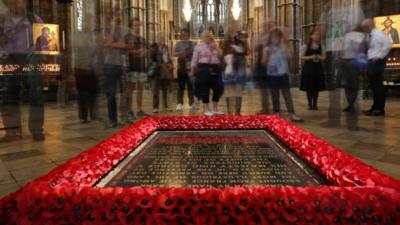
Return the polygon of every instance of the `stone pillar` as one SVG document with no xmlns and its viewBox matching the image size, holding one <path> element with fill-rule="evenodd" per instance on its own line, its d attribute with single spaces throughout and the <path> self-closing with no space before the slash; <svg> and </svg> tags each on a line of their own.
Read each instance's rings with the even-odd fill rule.
<svg viewBox="0 0 400 225">
<path fill-rule="evenodd" d="M 156 37 L 158 32 L 159 32 L 159 25 L 158 21 L 160 21 L 159 10 L 159 0 L 147 0 L 146 3 L 147 13 L 146 17 L 147 23 L 146 21 L 147 31 L 147 39 L 149 43 L 152 43 L 156 41 Z"/>
<path fill-rule="evenodd" d="M 293 53 L 293 62 L 290 69 L 291 74 L 299 74 L 299 53 L 301 33 L 301 22 L 300 18 L 302 17 L 301 10 L 302 9 L 301 0 L 278 0 L 277 9 L 277 22 L 278 26 L 285 28 L 287 33 L 288 43 Z"/>
</svg>

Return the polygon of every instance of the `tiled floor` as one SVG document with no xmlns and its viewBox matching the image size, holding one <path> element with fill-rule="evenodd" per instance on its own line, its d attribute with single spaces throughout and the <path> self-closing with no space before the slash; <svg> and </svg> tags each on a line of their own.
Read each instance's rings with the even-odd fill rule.
<svg viewBox="0 0 400 225">
<path fill-rule="evenodd" d="M 339 90 L 335 93 L 323 92 L 320 98 L 320 111 L 307 111 L 304 93 L 293 90 L 294 100 L 298 114 L 304 118 L 306 122 L 299 125 L 374 167 L 381 171 L 398 179 L 400 178 L 400 99 L 389 99 L 387 106 L 387 116 L 383 118 L 369 118 L 358 114 L 350 115 L 340 112 L 346 106 Z M 59 107 L 54 103 L 50 103 L 46 105 L 45 120 L 46 141 L 42 142 L 33 142 L 26 128 L 27 116 L 27 107 L 23 106 L 24 135 L 22 140 L 17 142 L 0 143 L 0 197 L 16 190 L 27 183 L 42 175 L 83 151 L 118 131 L 121 127 L 117 129 L 105 129 L 103 120 L 95 121 L 88 124 L 80 124 L 77 116 L 76 105 L 72 104 L 66 107 Z M 258 92 L 254 91 L 245 94 L 243 106 L 243 114 L 253 114 L 260 110 Z M 151 112 L 151 93 L 145 92 L 145 111 Z M 360 100 L 360 108 L 367 109 L 371 101 L 367 100 Z M 100 113 L 104 119 L 107 111 L 103 100 L 100 109 Z M 356 131 L 351 130 L 357 122 L 360 129 Z M 175 92 L 170 97 L 170 102 L 175 102 Z M 186 115 L 190 113 L 186 108 L 182 114 Z M 330 98 L 334 104 L 329 107 Z M 171 112 L 167 114 L 180 114 Z M 220 106 L 224 106 L 223 100 Z"/>
</svg>

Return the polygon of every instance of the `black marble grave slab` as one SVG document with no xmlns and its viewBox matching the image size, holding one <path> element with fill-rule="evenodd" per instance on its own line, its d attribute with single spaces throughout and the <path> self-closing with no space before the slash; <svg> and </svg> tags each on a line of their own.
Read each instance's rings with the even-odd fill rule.
<svg viewBox="0 0 400 225">
<path fill-rule="evenodd" d="M 97 184 L 98 187 L 116 187 L 145 186 L 168 187 L 215 187 L 238 186 L 313 186 L 329 184 L 321 176 L 276 140 L 272 135 L 262 130 L 240 130 L 236 131 L 162 131 L 156 132 Z"/>
</svg>

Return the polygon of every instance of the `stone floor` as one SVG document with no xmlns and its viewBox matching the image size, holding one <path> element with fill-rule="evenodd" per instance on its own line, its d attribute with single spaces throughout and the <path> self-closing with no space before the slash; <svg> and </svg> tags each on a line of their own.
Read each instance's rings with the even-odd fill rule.
<svg viewBox="0 0 400 225">
<path fill-rule="evenodd" d="M 321 93 L 319 111 L 308 111 L 306 105 L 304 94 L 293 89 L 293 96 L 297 111 L 306 121 L 298 125 L 312 132 L 330 143 L 339 147 L 350 154 L 373 166 L 387 175 L 400 179 L 400 141 L 399 137 L 400 127 L 400 99 L 388 99 L 387 117 L 370 118 L 357 114 L 351 115 L 343 113 L 340 110 L 346 106 L 341 91 Z M 17 142 L 0 143 L 0 197 L 12 192 L 36 178 L 47 173 L 52 169 L 118 131 L 122 126 L 116 129 L 105 129 L 103 120 L 95 121 L 88 124 L 80 124 L 77 115 L 76 104 L 71 104 L 65 107 L 60 107 L 53 103 L 47 103 L 45 114 L 45 128 L 46 140 L 42 142 L 33 142 L 27 128 L 27 107 L 23 105 L 23 139 Z M 243 114 L 253 114 L 260 110 L 259 95 L 257 91 L 244 93 Z M 151 112 L 151 100 L 150 93 L 145 92 L 145 111 Z M 360 100 L 360 108 L 367 109 L 370 104 L 370 100 Z M 104 101 L 101 102 L 100 113 L 104 119 L 106 114 Z M 189 114 L 189 110 L 185 109 L 183 113 L 170 112 L 165 114 Z M 175 102 L 175 92 L 170 97 L 170 102 Z M 357 132 L 353 130 L 357 123 L 359 128 Z M 4 135 L 0 131 L 0 136 Z"/>
</svg>

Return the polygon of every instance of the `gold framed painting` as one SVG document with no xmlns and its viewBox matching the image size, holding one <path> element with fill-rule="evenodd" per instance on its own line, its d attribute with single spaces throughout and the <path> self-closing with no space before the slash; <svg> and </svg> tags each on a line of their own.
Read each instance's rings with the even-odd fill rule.
<svg viewBox="0 0 400 225">
<path fill-rule="evenodd" d="M 390 39 L 393 44 L 393 48 L 400 48 L 400 40 L 399 36 L 400 24 L 400 15 L 390 15 L 388 16 L 384 16 L 376 17 L 375 16 L 374 21 L 376 28 L 385 32 L 386 36 Z"/>
<path fill-rule="evenodd" d="M 57 24 L 37 23 L 33 23 L 33 29 L 32 27 L 33 33 L 33 49 L 34 53 L 38 54 L 47 55 L 56 55 L 60 54 L 60 40 L 59 25 Z"/>
</svg>

